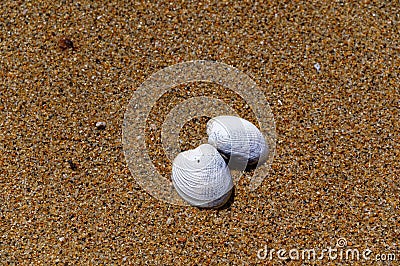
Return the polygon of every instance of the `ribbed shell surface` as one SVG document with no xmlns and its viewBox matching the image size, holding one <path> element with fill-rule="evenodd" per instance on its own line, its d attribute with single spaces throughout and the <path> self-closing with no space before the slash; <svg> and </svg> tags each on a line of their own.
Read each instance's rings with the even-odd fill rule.
<svg viewBox="0 0 400 266">
<path fill-rule="evenodd" d="M 232 177 L 226 163 L 222 157 L 214 147 L 208 144 L 204 144 L 195 149 L 182 152 L 177 156 L 173 162 L 172 173 L 172 182 L 179 195 L 191 205 L 201 207 L 218 207 L 224 204 L 229 198 L 233 185 Z"/>
<path fill-rule="evenodd" d="M 216 148 L 225 158 L 229 159 L 229 167 L 235 169 L 244 170 L 247 165 L 261 164 L 265 162 L 267 158 L 268 150 L 265 139 L 259 129 L 250 122 L 239 117 L 231 116 L 219 116 L 211 119 L 207 124 L 208 143 Z"/>
</svg>

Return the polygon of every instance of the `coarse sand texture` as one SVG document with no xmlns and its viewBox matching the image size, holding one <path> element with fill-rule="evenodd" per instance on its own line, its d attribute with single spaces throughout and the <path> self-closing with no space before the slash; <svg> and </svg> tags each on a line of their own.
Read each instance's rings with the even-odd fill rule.
<svg viewBox="0 0 400 266">
<path fill-rule="evenodd" d="M 382 265 L 397 265 L 400 258 L 400 140 L 400 5 L 399 1 L 281 1 L 244 2 L 240 1 L 98 1 L 21 1 L 1 0 L 0 5 L 0 265 L 332 265 L 380 265 L 377 260 L 391 260 Z M 267 103 L 273 116 L 276 133 L 276 146 L 271 168 L 254 190 L 247 189 L 251 177 L 246 173 L 235 183 L 233 198 L 225 208 L 205 209 L 168 203 L 149 194 L 131 171 L 124 152 L 124 117 L 137 90 L 154 74 L 168 67 L 195 60 L 221 63 L 236 69 L 253 80 L 262 96 L 258 103 Z M 204 106 L 228 106 L 241 117 L 257 125 L 257 110 L 231 88 L 218 83 L 199 81 L 175 85 L 153 102 L 145 121 L 143 139 L 137 138 L 148 150 L 143 155 L 166 180 L 172 175 L 171 153 L 162 144 L 166 133 L 176 136 L 175 142 L 183 152 L 207 142 L 206 125 L 211 116 L 202 114 L 190 120 L 179 120 L 181 107 L 201 96 L 213 99 L 204 101 Z M 327 248 L 336 249 L 331 255 L 320 252 Z M 247 92 L 256 96 L 256 90 L 250 86 Z M 173 132 L 175 123 L 181 123 Z"/>
</svg>

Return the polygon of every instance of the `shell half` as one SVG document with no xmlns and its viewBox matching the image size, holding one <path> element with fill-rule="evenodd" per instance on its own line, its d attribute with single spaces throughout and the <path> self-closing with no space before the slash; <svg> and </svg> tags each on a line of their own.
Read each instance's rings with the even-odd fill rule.
<svg viewBox="0 0 400 266">
<path fill-rule="evenodd" d="M 239 117 L 231 116 L 218 116 L 208 121 L 207 126 L 208 143 L 213 146 L 223 155 L 226 160 L 229 160 L 229 168 L 237 170 L 245 170 L 247 167 L 260 165 L 266 162 L 268 153 L 269 150 L 264 137 L 260 131 L 255 125 L 248 121 Z"/>
<path fill-rule="evenodd" d="M 233 181 L 228 167 L 225 161 L 216 149 L 212 146 L 208 144 L 203 144 L 195 149 L 182 152 L 177 155 L 173 162 L 172 171 L 172 181 L 176 190 L 181 197 L 191 205 L 206 208 L 215 208 L 220 207 L 226 203 L 229 199 L 233 188 Z"/>
</svg>

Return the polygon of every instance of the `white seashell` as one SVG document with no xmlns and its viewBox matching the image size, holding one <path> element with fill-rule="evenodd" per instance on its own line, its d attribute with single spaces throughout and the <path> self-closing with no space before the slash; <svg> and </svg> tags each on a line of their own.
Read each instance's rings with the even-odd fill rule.
<svg viewBox="0 0 400 266">
<path fill-rule="evenodd" d="M 208 143 L 212 145 L 223 155 L 225 159 L 229 160 L 228 166 L 232 169 L 237 170 L 244 170 L 249 166 L 253 167 L 254 166 L 260 165 L 266 162 L 269 149 L 264 138 L 264 137 L 258 128 L 250 122 L 239 117 L 231 116 L 218 116 L 208 121 L 207 126 Z"/>
<path fill-rule="evenodd" d="M 203 144 L 195 149 L 179 153 L 173 162 L 172 171 L 172 181 L 175 188 L 179 195 L 191 205 L 199 207 L 219 207 L 223 205 L 229 200 L 233 186 L 233 181 L 229 170 L 223 158 L 214 147 L 208 144 Z"/>
</svg>

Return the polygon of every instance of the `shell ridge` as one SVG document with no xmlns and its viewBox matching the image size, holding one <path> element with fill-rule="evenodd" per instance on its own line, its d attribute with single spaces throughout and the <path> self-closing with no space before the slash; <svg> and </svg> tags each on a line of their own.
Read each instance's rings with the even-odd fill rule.
<svg viewBox="0 0 400 266">
<path fill-rule="evenodd" d="M 203 206 L 214 207 L 219 204 L 225 202 L 227 196 L 233 187 L 233 182 L 228 167 L 216 148 L 208 144 L 203 144 L 195 149 L 183 152 L 178 155 L 173 162 L 172 177 L 173 184 L 176 190 L 181 197 L 191 204 L 197 206 Z"/>
</svg>

